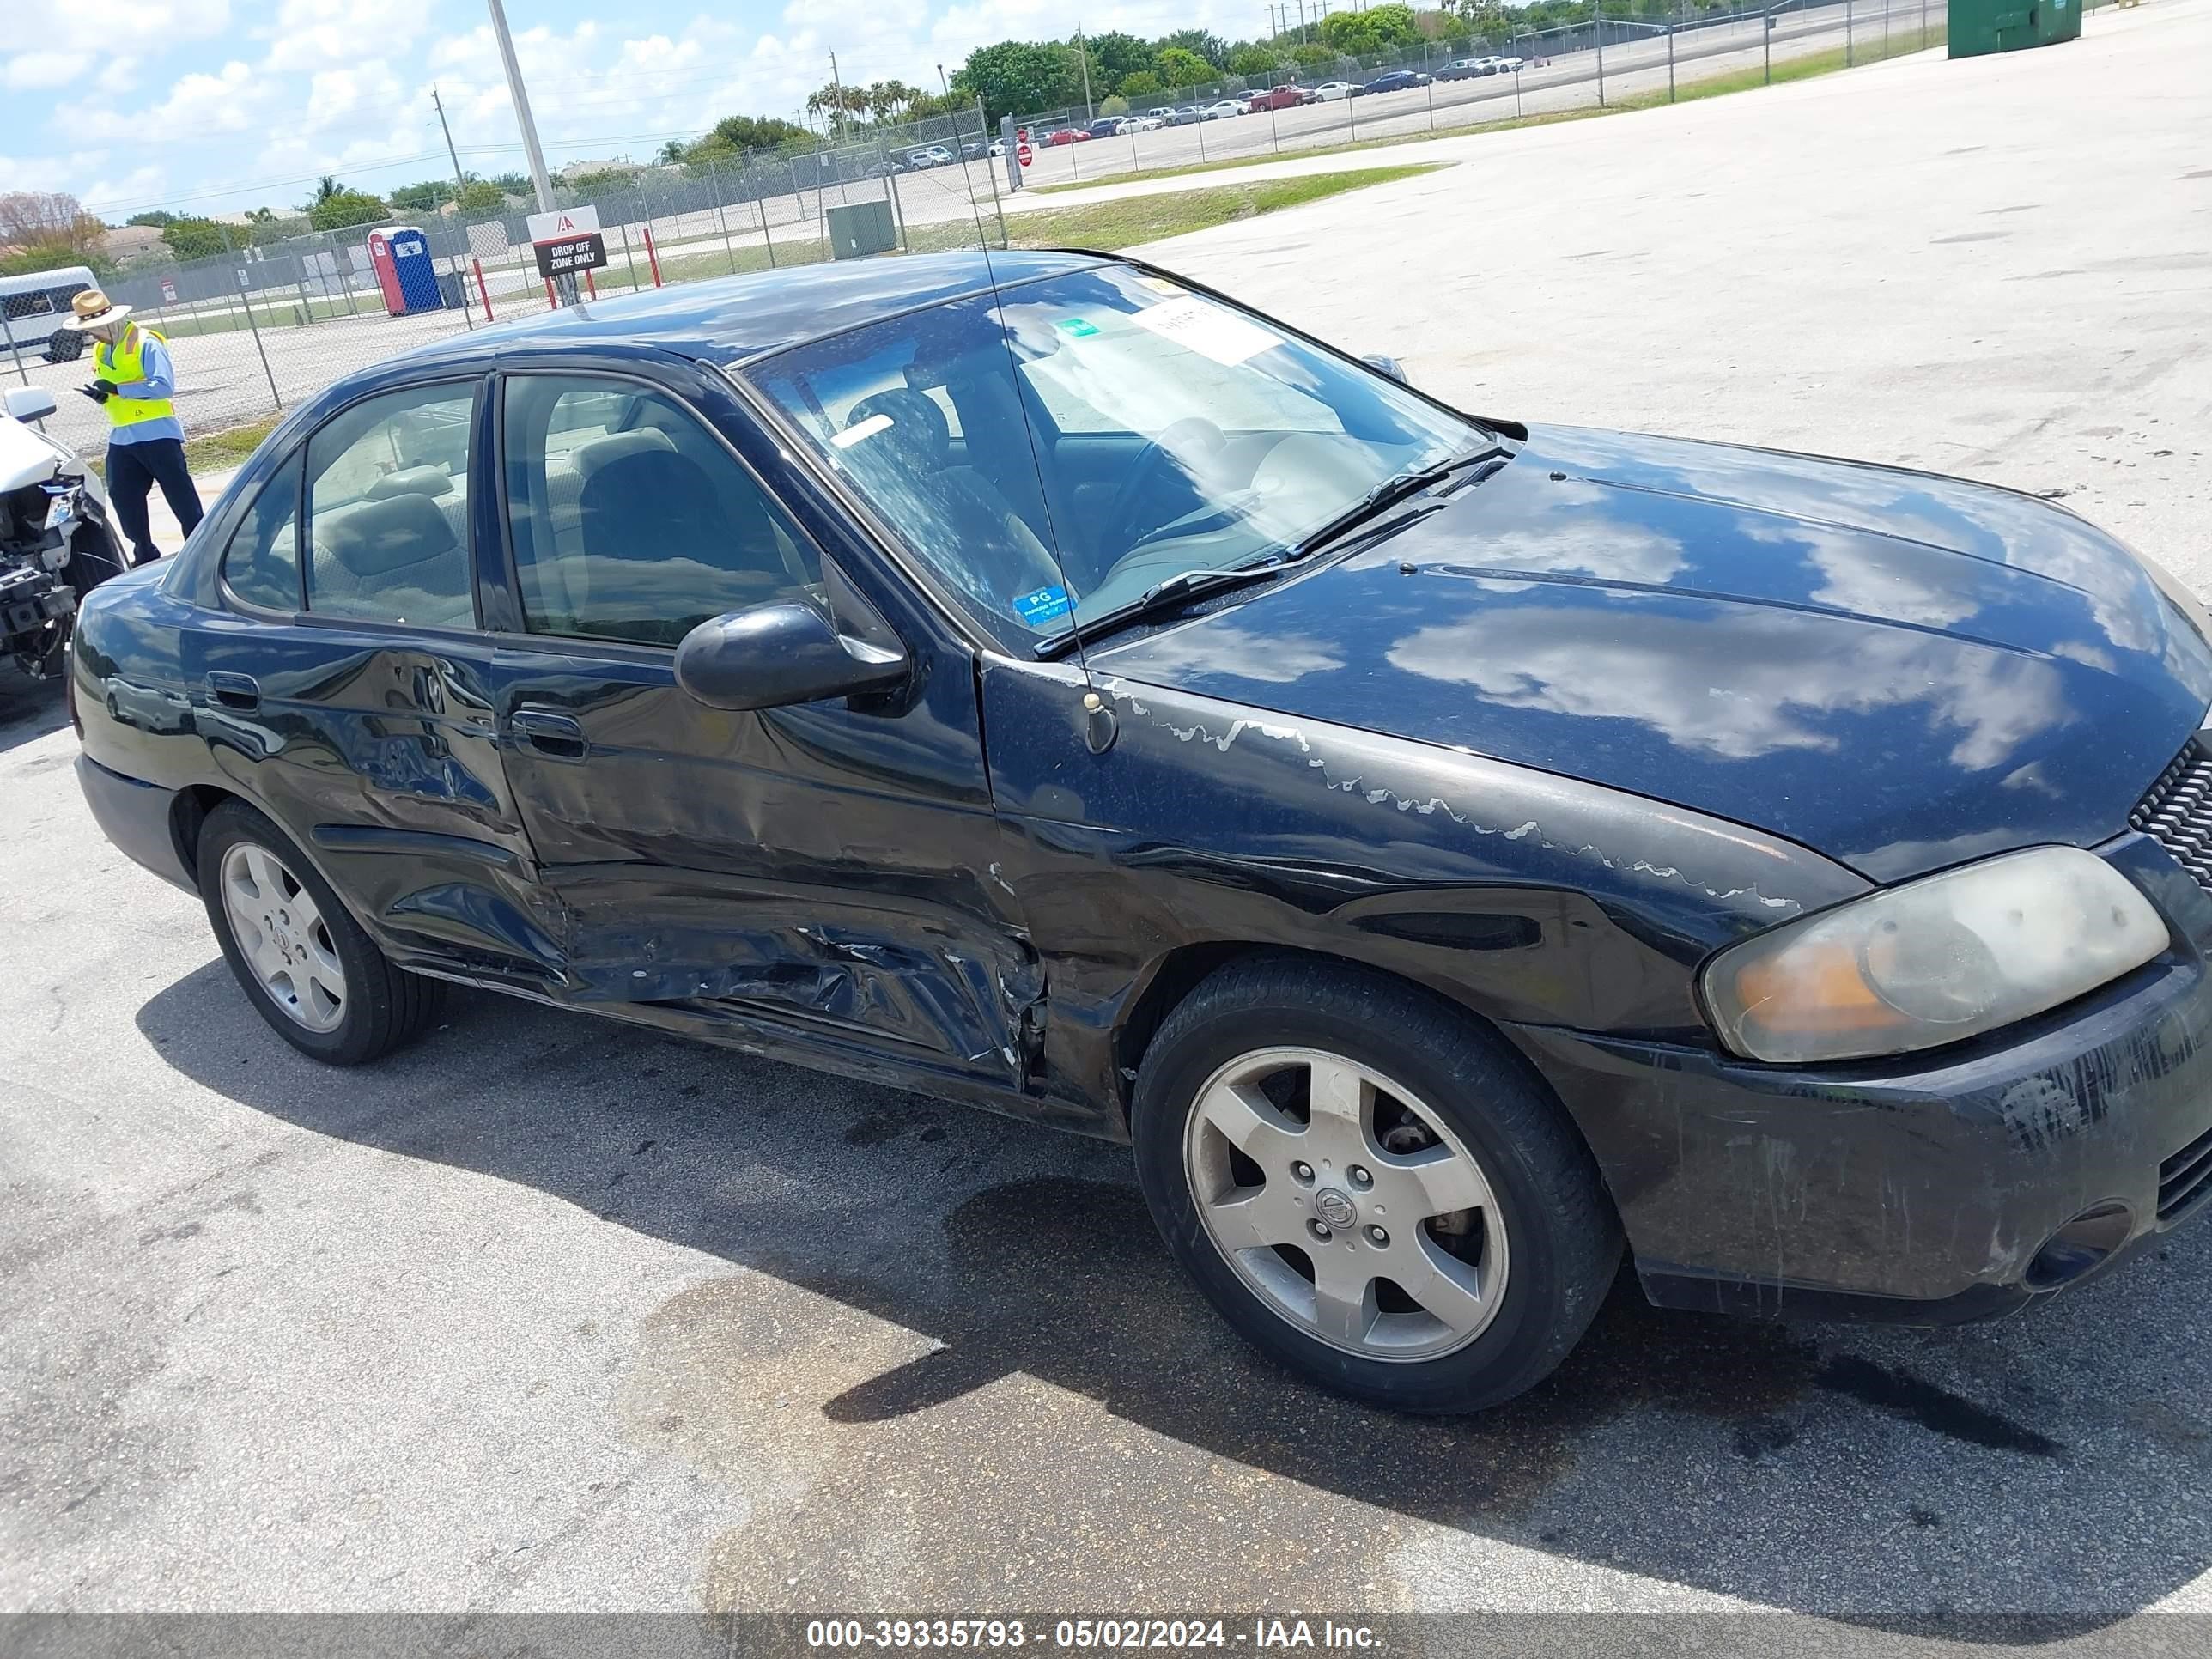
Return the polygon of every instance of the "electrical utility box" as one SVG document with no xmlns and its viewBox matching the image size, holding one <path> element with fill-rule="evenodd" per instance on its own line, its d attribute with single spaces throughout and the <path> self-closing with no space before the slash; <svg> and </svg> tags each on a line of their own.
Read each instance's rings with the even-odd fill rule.
<svg viewBox="0 0 2212 1659">
<path fill-rule="evenodd" d="M 896 248 L 896 235 L 891 208 L 888 200 L 879 199 L 829 208 L 826 217 L 833 258 L 844 259 L 892 252 Z"/>
</svg>

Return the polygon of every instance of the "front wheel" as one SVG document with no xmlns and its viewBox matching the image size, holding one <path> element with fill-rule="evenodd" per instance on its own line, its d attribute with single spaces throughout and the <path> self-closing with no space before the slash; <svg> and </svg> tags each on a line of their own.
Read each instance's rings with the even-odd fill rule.
<svg viewBox="0 0 2212 1659">
<path fill-rule="evenodd" d="M 1547 1376 L 1580 1338 L 1600 1306 L 1620 1258 L 1619 1224 L 1590 1155 L 1561 1111 L 1494 1036 L 1425 992 L 1362 970 L 1283 959 L 1232 965 L 1206 981 L 1170 1015 L 1146 1051 L 1132 1117 L 1139 1183 L 1168 1244 L 1219 1312 L 1255 1346 L 1315 1382 L 1380 1405 L 1425 1413 L 1474 1411 L 1513 1397 Z"/>
<path fill-rule="evenodd" d="M 366 1064 L 410 1040 L 430 1023 L 442 1002 L 443 984 L 394 967 L 355 921 L 329 884 L 270 819 L 240 802 L 230 800 L 210 813 L 198 838 L 198 872 L 203 896 L 224 956 L 249 1000 L 276 1033 L 305 1054 L 334 1066 Z"/>
</svg>

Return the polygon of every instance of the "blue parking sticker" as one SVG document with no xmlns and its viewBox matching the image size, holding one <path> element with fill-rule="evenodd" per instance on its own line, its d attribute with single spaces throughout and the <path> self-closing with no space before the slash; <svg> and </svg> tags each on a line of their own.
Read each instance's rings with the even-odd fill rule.
<svg viewBox="0 0 2212 1659">
<path fill-rule="evenodd" d="M 1072 604 L 1065 587 L 1052 586 L 1016 597 L 1012 602 L 1017 615 L 1026 624 L 1033 628 L 1066 615 L 1072 610 Z"/>
<path fill-rule="evenodd" d="M 1101 331 L 1095 325 L 1082 318 L 1071 317 L 1059 319 L 1054 325 L 1058 330 L 1073 337 L 1085 337 L 1097 335 Z"/>
</svg>

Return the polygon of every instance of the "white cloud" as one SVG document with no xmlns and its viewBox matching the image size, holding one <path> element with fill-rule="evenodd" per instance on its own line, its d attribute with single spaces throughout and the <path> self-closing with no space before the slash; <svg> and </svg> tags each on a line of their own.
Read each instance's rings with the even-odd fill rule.
<svg viewBox="0 0 2212 1659">
<path fill-rule="evenodd" d="M 40 90 L 62 87 L 76 79 L 93 61 L 88 52 L 40 50 L 21 53 L 9 58 L 0 76 L 0 83 L 13 90 Z"/>
</svg>

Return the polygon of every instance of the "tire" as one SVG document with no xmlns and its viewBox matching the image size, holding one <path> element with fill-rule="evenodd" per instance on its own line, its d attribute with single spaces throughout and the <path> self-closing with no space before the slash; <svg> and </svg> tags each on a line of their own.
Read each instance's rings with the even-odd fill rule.
<svg viewBox="0 0 2212 1659">
<path fill-rule="evenodd" d="M 443 1004 L 444 982 L 407 972 L 392 964 L 361 927 L 324 878 L 270 818 L 234 799 L 210 812 L 200 830 L 197 858 L 198 884 L 222 953 L 247 997 L 271 1028 L 302 1053 L 334 1066 L 371 1062 L 416 1037 L 434 1019 Z M 233 916 L 233 900 L 242 900 L 249 884 L 266 908 L 240 921 Z M 283 969 L 273 986 L 259 963 Z M 271 916 L 276 921 L 264 933 L 259 924 Z"/>
<path fill-rule="evenodd" d="M 1494 1407 L 1535 1385 L 1563 1360 L 1594 1319 L 1613 1279 L 1623 1249 L 1618 1218 L 1590 1153 L 1559 1106 L 1499 1037 L 1431 994 L 1367 970 L 1285 958 L 1255 958 L 1217 971 L 1175 1008 L 1150 1043 L 1139 1069 L 1131 1121 L 1139 1182 L 1166 1243 L 1218 1311 L 1251 1343 L 1300 1376 L 1338 1393 L 1404 1412 L 1453 1414 Z M 1348 1103 L 1345 1111 L 1314 1113 L 1316 1094 Z M 1440 1194 L 1464 1206 L 1437 1215 Z"/>
</svg>

